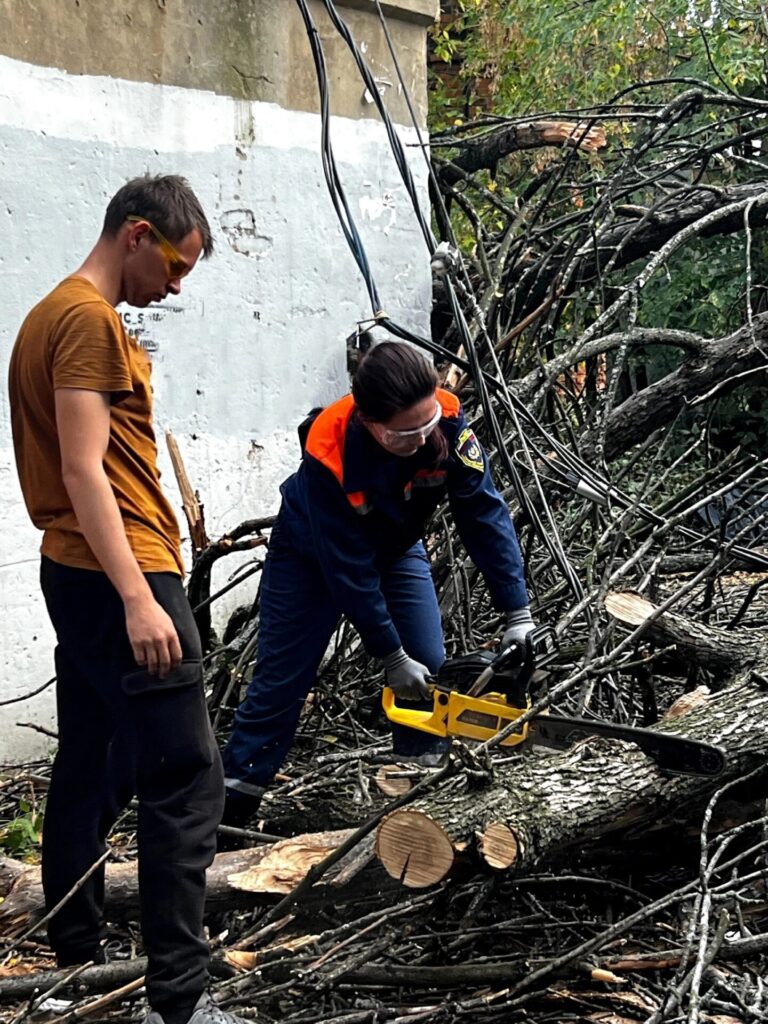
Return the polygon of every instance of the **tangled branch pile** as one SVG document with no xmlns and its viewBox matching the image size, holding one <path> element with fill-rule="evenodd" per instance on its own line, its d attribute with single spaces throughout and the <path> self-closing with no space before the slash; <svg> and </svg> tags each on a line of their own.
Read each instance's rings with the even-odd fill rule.
<svg viewBox="0 0 768 1024">
<path fill-rule="evenodd" d="M 633 747 L 591 742 L 549 760 L 457 743 L 449 765 L 435 773 L 391 767 L 379 701 L 381 678 L 348 625 L 341 624 L 303 717 L 290 761 L 263 803 L 264 831 L 248 863 L 220 861 L 211 920 L 222 1001 L 255 1020 L 288 1022 L 559 1021 L 765 1020 L 767 816 L 761 803 L 768 738 L 765 521 L 768 514 L 763 397 L 768 321 L 765 291 L 768 166 L 763 156 L 767 105 L 690 81 L 661 103 L 655 87 L 637 88 L 609 106 L 513 121 L 489 118 L 433 138 L 435 219 L 444 237 L 457 243 L 436 265 L 433 336 L 475 368 L 469 375 L 442 367 L 489 450 L 519 528 L 537 618 L 557 626 L 562 649 L 543 701 L 561 712 L 653 727 L 678 698 L 695 690 L 702 699 L 696 709 L 661 726 L 721 744 L 728 766 L 720 782 L 667 779 Z M 445 512 L 440 512 L 428 537 L 450 654 L 463 653 L 494 641 L 501 623 Z M 209 706 L 223 734 L 255 656 L 259 600 L 237 612 L 208 654 Z M 190 593 L 208 635 L 211 566 L 225 552 L 261 541 L 269 522 L 249 523 L 202 554 L 191 576 Z M 141 961 L 130 959 L 79 977 L 86 1012 L 92 991 L 139 983 Z M 21 959 L 39 967 L 29 919 L 0 910 L 8 947 L 29 931 Z M 470 351 L 448 314 L 441 283 L 451 273 L 473 336 Z M 431 836 L 399 860 L 382 849 L 397 820 L 405 834 Z M 131 952 L 133 904 L 114 899 L 118 952 Z M 13 777 L 4 791 L 45 785 L 43 768 Z M 138 1012 L 121 988 L 106 1011 L 123 1020 Z M 267 853 L 274 837 L 321 833 L 318 839 Z M 130 817 L 115 847 L 129 860 L 133 850 Z M 0 997 L 22 999 L 33 989 L 0 981 Z M 33 1005 L 18 1002 L 9 1019 L 19 1024 Z M 522 851 L 510 858 L 503 827 Z"/>
</svg>

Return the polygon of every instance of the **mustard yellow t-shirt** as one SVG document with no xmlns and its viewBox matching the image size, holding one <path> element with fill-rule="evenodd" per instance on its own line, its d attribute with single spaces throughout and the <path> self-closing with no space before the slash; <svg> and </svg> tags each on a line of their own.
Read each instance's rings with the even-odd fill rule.
<svg viewBox="0 0 768 1024">
<path fill-rule="evenodd" d="M 27 315 L 19 333 L 10 361 L 9 388 L 14 446 L 22 492 L 33 523 L 44 532 L 41 552 L 52 560 L 73 567 L 101 569 L 82 533 L 62 479 L 60 450 L 56 428 L 54 390 L 69 387 L 108 392 L 111 397 L 110 438 L 103 465 L 119 506 L 129 544 L 143 572 L 169 571 L 183 574 L 178 525 L 173 510 L 162 492 L 152 420 L 151 363 L 145 351 L 126 334 L 119 315 L 90 282 L 80 276 L 67 277 Z"/>
</svg>

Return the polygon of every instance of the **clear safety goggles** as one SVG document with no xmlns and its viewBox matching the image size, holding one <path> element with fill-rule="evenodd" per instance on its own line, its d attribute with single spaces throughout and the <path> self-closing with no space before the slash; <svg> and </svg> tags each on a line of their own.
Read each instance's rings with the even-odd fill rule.
<svg viewBox="0 0 768 1024">
<path fill-rule="evenodd" d="M 381 427 L 381 438 L 383 443 L 395 446 L 404 446 L 417 441 L 424 440 L 432 433 L 437 426 L 442 416 L 442 409 L 438 403 L 435 413 L 429 422 L 419 427 L 403 430 L 397 430 Z"/>
</svg>

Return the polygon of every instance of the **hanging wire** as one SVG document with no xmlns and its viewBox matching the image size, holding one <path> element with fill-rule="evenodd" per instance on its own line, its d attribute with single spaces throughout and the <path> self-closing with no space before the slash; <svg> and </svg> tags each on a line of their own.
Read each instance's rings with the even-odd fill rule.
<svg viewBox="0 0 768 1024">
<path fill-rule="evenodd" d="M 320 94 L 322 162 L 328 188 L 344 234 L 365 283 L 376 324 L 394 336 L 418 346 L 467 373 L 475 387 L 483 414 L 503 466 L 511 481 L 518 500 L 538 536 L 565 577 L 577 598 L 583 598 L 583 588 L 567 557 L 545 496 L 544 486 L 529 450 L 523 424 L 535 431 L 556 458 L 547 460 L 547 469 L 574 492 L 600 504 L 611 504 L 623 510 L 632 508 L 637 516 L 656 527 L 669 521 L 646 506 L 638 504 L 558 440 L 509 388 L 486 332 L 460 253 L 456 262 L 466 280 L 465 293 L 479 315 L 478 322 L 491 353 L 498 377 L 484 370 L 449 273 L 442 278 L 447 300 L 467 359 L 428 337 L 421 336 L 397 323 L 384 312 L 365 249 L 351 213 L 333 153 L 330 130 L 330 107 L 327 71 L 322 43 L 306 0 L 297 0 L 310 42 Z M 382 119 L 398 170 L 410 199 L 429 254 L 434 257 L 437 243 L 423 212 L 404 148 L 381 96 L 375 80 L 349 30 L 331 0 L 320 0 L 333 24 L 349 48 L 368 91 Z M 491 395 L 510 417 L 527 453 L 527 463 L 535 483 L 535 490 L 547 521 L 546 526 L 507 449 Z M 423 155 L 428 160 L 415 109 L 394 52 L 388 30 L 385 34 Z M 730 548 L 731 556 L 763 569 L 768 568 L 768 557 L 739 544 Z M 716 542 L 692 529 L 677 524 L 676 533 L 708 545 Z M 381 21 L 387 26 L 379 3 L 375 0 Z"/>
</svg>

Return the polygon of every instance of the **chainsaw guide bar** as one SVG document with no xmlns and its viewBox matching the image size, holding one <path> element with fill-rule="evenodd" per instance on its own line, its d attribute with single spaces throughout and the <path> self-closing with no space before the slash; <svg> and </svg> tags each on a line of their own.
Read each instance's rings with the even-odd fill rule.
<svg viewBox="0 0 768 1024">
<path fill-rule="evenodd" d="M 521 642 L 512 645 L 497 655 L 484 650 L 445 661 L 431 688 L 432 708 L 425 710 L 397 705 L 392 689 L 385 687 L 383 695 L 384 710 L 390 720 L 438 737 L 456 737 L 483 742 L 491 740 L 526 713 L 531 706 L 531 686 L 543 667 L 556 658 L 557 642 L 553 629 L 540 625 Z M 719 776 L 726 765 L 723 752 L 716 746 L 668 733 L 593 719 L 585 719 L 549 714 L 535 716 L 499 741 L 502 747 L 511 747 L 527 742 L 561 751 L 569 749 L 576 741 L 595 736 L 632 742 L 655 761 L 661 771 L 673 775 Z M 489 692 L 491 682 L 497 689 Z"/>
<path fill-rule="evenodd" d="M 528 738 L 532 743 L 558 750 L 566 750 L 578 741 L 593 736 L 624 740 L 634 743 L 647 755 L 653 759 L 661 770 L 668 774 L 698 775 L 715 777 L 721 774 L 725 765 L 724 755 L 718 747 L 674 735 L 636 727 L 619 725 L 607 722 L 574 718 L 556 715 L 541 715 L 533 718 L 529 724 Z"/>
</svg>

